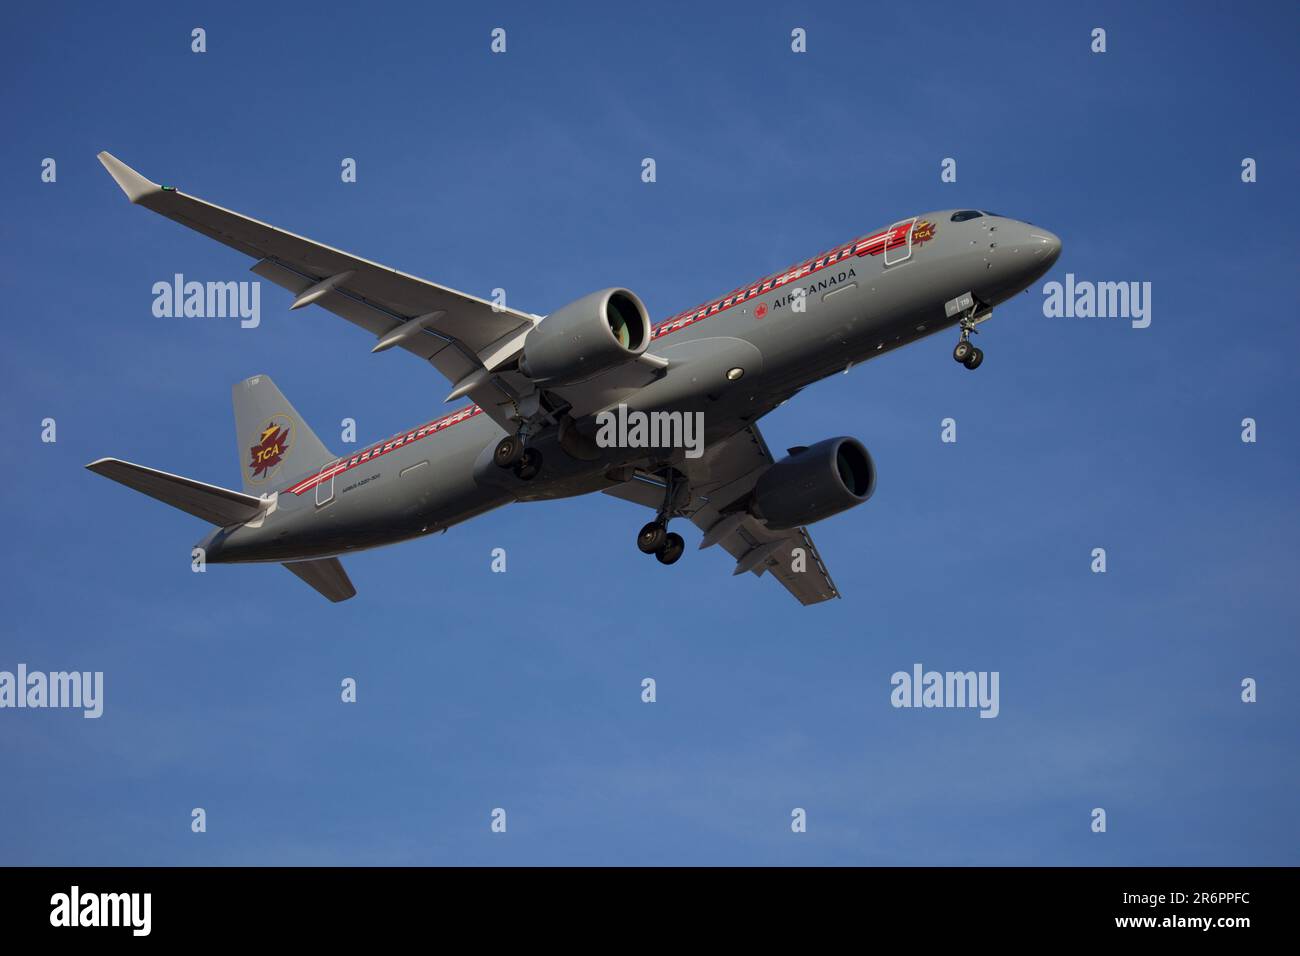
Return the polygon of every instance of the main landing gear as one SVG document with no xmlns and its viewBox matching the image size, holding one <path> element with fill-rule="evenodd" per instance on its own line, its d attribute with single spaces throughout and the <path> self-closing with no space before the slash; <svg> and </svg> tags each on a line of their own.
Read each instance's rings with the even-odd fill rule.
<svg viewBox="0 0 1300 956">
<path fill-rule="evenodd" d="M 637 547 L 642 553 L 655 555 L 660 564 L 671 565 L 680 559 L 685 549 L 685 542 L 681 535 L 667 530 L 667 524 L 670 518 L 674 516 L 676 500 L 683 485 L 678 479 L 675 471 L 669 467 L 666 473 L 666 478 L 664 502 L 655 520 L 646 524 L 639 532 L 637 538 Z"/>
<path fill-rule="evenodd" d="M 671 565 L 681 558 L 685 548 L 684 539 L 676 532 L 668 532 L 665 521 L 656 520 L 645 525 L 637 535 L 637 548 L 645 554 L 654 554 L 661 564 Z"/>
<path fill-rule="evenodd" d="M 525 481 L 531 480 L 540 472 L 542 464 L 542 454 L 536 449 L 526 448 L 520 435 L 508 435 L 498 443 L 494 452 L 494 462 L 498 467 L 511 469 L 518 478 Z"/>
<path fill-rule="evenodd" d="M 978 334 L 978 330 L 971 316 L 965 316 L 959 324 L 961 330 L 960 339 L 953 351 L 954 360 L 964 365 L 967 369 L 974 370 L 982 363 L 984 355 L 982 350 L 969 341 L 972 333 Z"/>
</svg>

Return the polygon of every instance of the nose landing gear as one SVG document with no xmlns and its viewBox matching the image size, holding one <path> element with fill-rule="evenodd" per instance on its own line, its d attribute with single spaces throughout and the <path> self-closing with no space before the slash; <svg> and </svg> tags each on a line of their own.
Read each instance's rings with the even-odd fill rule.
<svg viewBox="0 0 1300 956">
<path fill-rule="evenodd" d="M 953 352 L 953 359 L 972 370 L 980 366 L 983 359 L 983 351 L 964 338 L 958 343 Z"/>
<path fill-rule="evenodd" d="M 970 341 L 970 335 L 978 334 L 977 323 L 970 314 L 960 320 L 959 326 L 961 331 L 959 341 L 953 351 L 953 359 L 962 364 L 968 369 L 973 370 L 979 367 L 983 360 L 983 351 Z"/>
</svg>

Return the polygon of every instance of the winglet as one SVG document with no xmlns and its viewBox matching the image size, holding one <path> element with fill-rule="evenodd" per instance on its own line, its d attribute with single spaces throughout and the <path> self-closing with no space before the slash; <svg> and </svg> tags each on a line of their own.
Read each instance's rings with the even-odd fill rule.
<svg viewBox="0 0 1300 956">
<path fill-rule="evenodd" d="M 105 150 L 97 154 L 100 161 L 132 203 L 138 203 L 143 197 L 162 191 L 161 186 L 147 179 Z"/>
</svg>

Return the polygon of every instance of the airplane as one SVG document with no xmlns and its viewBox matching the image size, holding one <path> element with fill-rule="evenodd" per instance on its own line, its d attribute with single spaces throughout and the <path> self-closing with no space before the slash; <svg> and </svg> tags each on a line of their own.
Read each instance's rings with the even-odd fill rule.
<svg viewBox="0 0 1300 956">
<path fill-rule="evenodd" d="M 644 506 L 655 514 L 636 536 L 638 550 L 671 566 L 685 551 L 684 537 L 667 529 L 672 518 L 687 518 L 703 532 L 700 549 L 719 545 L 735 559 L 733 574 L 770 574 L 805 606 L 840 596 L 806 527 L 868 501 L 876 484 L 876 464 L 860 440 L 840 436 L 793 448 L 776 461 L 758 428 L 759 419 L 820 379 L 944 330 L 959 331 L 952 358 L 973 371 L 984 359 L 971 337 L 997 306 L 1033 284 L 1057 262 L 1063 244 L 1051 231 L 985 210 L 954 209 L 909 216 L 653 324 L 641 299 L 625 287 L 594 291 L 544 316 L 519 311 L 359 258 L 151 181 L 105 151 L 97 156 L 129 200 L 256 259 L 250 271 L 294 295 L 290 310 L 316 305 L 375 335 L 372 353 L 399 348 L 427 361 L 452 384 L 445 402 L 468 398 L 471 403 L 350 454 L 336 455 L 321 442 L 267 375 L 254 375 L 232 387 L 243 482 L 242 492 L 108 457 L 85 467 L 217 526 L 195 546 L 207 563 L 279 562 L 332 602 L 344 601 L 357 593 L 339 559 L 352 552 L 434 534 L 504 505 L 600 492 Z M 620 415 L 691 415 L 702 424 L 702 452 L 668 442 L 600 441 L 600 423 L 616 408 Z"/>
</svg>

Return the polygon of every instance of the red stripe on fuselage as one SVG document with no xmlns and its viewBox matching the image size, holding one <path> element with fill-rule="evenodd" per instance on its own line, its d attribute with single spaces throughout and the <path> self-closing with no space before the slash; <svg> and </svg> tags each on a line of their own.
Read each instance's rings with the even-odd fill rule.
<svg viewBox="0 0 1300 956">
<path fill-rule="evenodd" d="M 339 474 L 374 460 L 392 451 L 429 436 L 475 416 L 484 410 L 475 404 L 411 430 L 395 435 L 356 454 L 342 459 L 308 478 L 285 489 L 283 493 L 298 495 Z"/>
<path fill-rule="evenodd" d="M 745 285 L 722 297 L 668 319 L 652 328 L 652 338 L 657 339 L 774 289 L 782 287 L 798 279 L 838 264 L 850 257 L 874 255 L 906 243 L 911 223 L 904 227 L 888 229 L 837 247 L 832 251 L 824 253 L 786 270 Z"/>
</svg>

